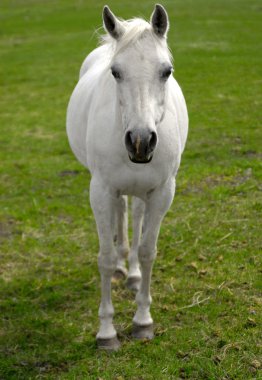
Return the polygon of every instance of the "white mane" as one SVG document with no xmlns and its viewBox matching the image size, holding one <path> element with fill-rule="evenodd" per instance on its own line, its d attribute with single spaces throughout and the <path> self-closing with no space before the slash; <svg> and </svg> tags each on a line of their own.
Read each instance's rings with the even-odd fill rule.
<svg viewBox="0 0 262 380">
<path fill-rule="evenodd" d="M 134 44 L 139 44 L 143 39 L 145 37 L 149 35 L 154 41 L 156 45 L 161 47 L 167 50 L 170 59 L 172 62 L 173 58 L 171 52 L 168 47 L 166 40 L 166 38 L 159 38 L 154 32 L 152 27 L 150 23 L 140 18 L 134 18 L 130 20 L 121 20 L 121 22 L 124 27 L 124 33 L 119 40 L 114 39 L 111 35 L 107 34 L 100 36 L 100 41 L 101 45 L 110 45 L 112 54 L 112 59 L 122 50 L 128 46 Z"/>
</svg>

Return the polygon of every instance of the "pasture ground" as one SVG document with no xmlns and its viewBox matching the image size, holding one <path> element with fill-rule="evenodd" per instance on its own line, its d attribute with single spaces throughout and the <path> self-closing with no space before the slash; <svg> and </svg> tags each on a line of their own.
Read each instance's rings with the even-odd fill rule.
<svg viewBox="0 0 262 380">
<path fill-rule="evenodd" d="M 169 40 L 175 59 L 175 75 L 182 87 L 187 101 L 190 119 L 190 133 L 177 181 L 177 196 L 162 226 L 152 284 L 153 305 L 152 312 L 156 326 L 156 338 L 151 342 L 136 342 L 130 339 L 131 320 L 135 310 L 133 295 L 126 290 L 123 283 L 114 284 L 113 297 L 116 312 L 115 321 L 122 343 L 122 350 L 111 355 L 96 351 L 95 336 L 98 327 L 99 279 L 97 264 L 98 244 L 95 225 L 88 201 L 89 176 L 71 154 L 65 133 L 65 113 L 69 97 L 77 80 L 79 67 L 86 54 L 96 46 L 95 28 L 101 26 L 102 1 L 60 0 L 1 0 L 0 9 L 1 157 L 0 266 L 0 379 L 100 379 L 107 380 L 192 379 L 201 380 L 261 379 L 261 305 L 261 189 L 261 127 L 258 122 L 261 109 L 261 2 L 257 0 L 180 0 L 163 2 L 169 12 L 171 23 Z M 153 8 L 152 1 L 113 1 L 109 4 L 117 15 L 126 18 L 142 15 L 148 18 Z"/>
</svg>

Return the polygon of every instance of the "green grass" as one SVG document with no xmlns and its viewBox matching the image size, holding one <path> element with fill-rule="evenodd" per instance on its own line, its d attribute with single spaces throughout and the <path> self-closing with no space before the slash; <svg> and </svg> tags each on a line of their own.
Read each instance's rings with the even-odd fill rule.
<svg viewBox="0 0 262 380">
<path fill-rule="evenodd" d="M 130 340 L 130 330 L 135 308 L 133 297 L 122 284 L 114 284 L 113 299 L 116 311 L 115 320 L 123 348 L 117 353 L 110 355 L 96 351 L 95 336 L 98 327 L 99 277 L 97 266 L 98 244 L 95 225 L 89 203 L 89 175 L 76 161 L 69 149 L 65 132 L 65 114 L 69 97 L 77 80 L 79 67 L 86 54 L 96 46 L 95 29 L 101 26 L 102 1 L 43 1 L 2 0 L 0 7 L 0 127 L 1 199 L 0 222 L 0 379 L 110 379 L 127 380 L 168 379 L 245 380 L 262 378 L 261 314 L 262 310 L 261 224 L 262 198 L 261 142 L 262 138 L 259 116 L 261 108 L 261 2 L 257 0 L 180 0 L 164 2 L 169 12 L 171 24 L 169 41 L 175 57 L 175 75 L 182 87 L 187 101 L 190 119 L 190 133 L 177 181 L 177 196 L 162 226 L 152 284 L 153 305 L 152 312 L 156 325 L 156 338 L 149 343 Z M 139 14 L 148 18 L 153 8 L 153 2 L 115 1 L 109 3 L 115 12 L 126 19 Z"/>
</svg>

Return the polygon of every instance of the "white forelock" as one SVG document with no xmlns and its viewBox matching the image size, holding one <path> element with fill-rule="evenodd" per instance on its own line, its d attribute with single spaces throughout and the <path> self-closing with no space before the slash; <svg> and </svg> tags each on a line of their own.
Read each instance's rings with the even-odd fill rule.
<svg viewBox="0 0 262 380">
<path fill-rule="evenodd" d="M 112 59 L 122 50 L 128 46 L 140 42 L 146 35 L 150 35 L 155 42 L 157 46 L 161 47 L 167 51 L 170 59 L 172 62 L 172 55 L 169 49 L 165 38 L 159 38 L 154 32 L 152 27 L 150 23 L 140 18 L 134 18 L 130 20 L 121 20 L 121 23 L 124 27 L 124 32 L 119 40 L 114 39 L 110 34 L 101 35 L 100 38 L 101 45 L 107 45 L 111 46 L 111 50 L 112 54 L 111 59 Z"/>
</svg>

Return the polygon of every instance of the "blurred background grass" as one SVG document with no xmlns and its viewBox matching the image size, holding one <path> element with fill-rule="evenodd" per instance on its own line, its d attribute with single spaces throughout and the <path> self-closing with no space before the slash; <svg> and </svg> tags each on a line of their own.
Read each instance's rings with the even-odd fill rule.
<svg viewBox="0 0 262 380">
<path fill-rule="evenodd" d="M 121 283 L 114 285 L 113 295 L 116 312 L 116 322 L 122 343 L 122 350 L 110 357 L 96 351 L 95 338 L 98 323 L 99 277 L 96 263 L 98 247 L 95 225 L 88 201 L 88 174 L 76 161 L 69 149 L 65 132 L 65 115 L 69 97 L 77 80 L 81 61 L 97 45 L 96 30 L 102 26 L 101 14 L 104 3 L 100 1 L 2 1 L 0 5 L 0 168 L 1 174 L 0 247 L 0 379 L 180 379 L 259 379 L 261 375 L 261 125 L 261 3 L 257 0 L 190 0 L 164 1 L 170 17 L 169 43 L 175 57 L 175 76 L 182 87 L 188 106 L 190 121 L 189 138 L 178 177 L 176 198 L 163 224 L 159 241 L 159 252 L 154 271 L 152 288 L 153 302 L 152 312 L 156 325 L 156 339 L 148 344 L 130 340 L 130 327 L 135 308 L 133 297 Z M 139 16 L 149 19 L 154 3 L 147 1 L 122 2 L 114 0 L 108 4 L 116 14 L 124 18 Z"/>
</svg>

